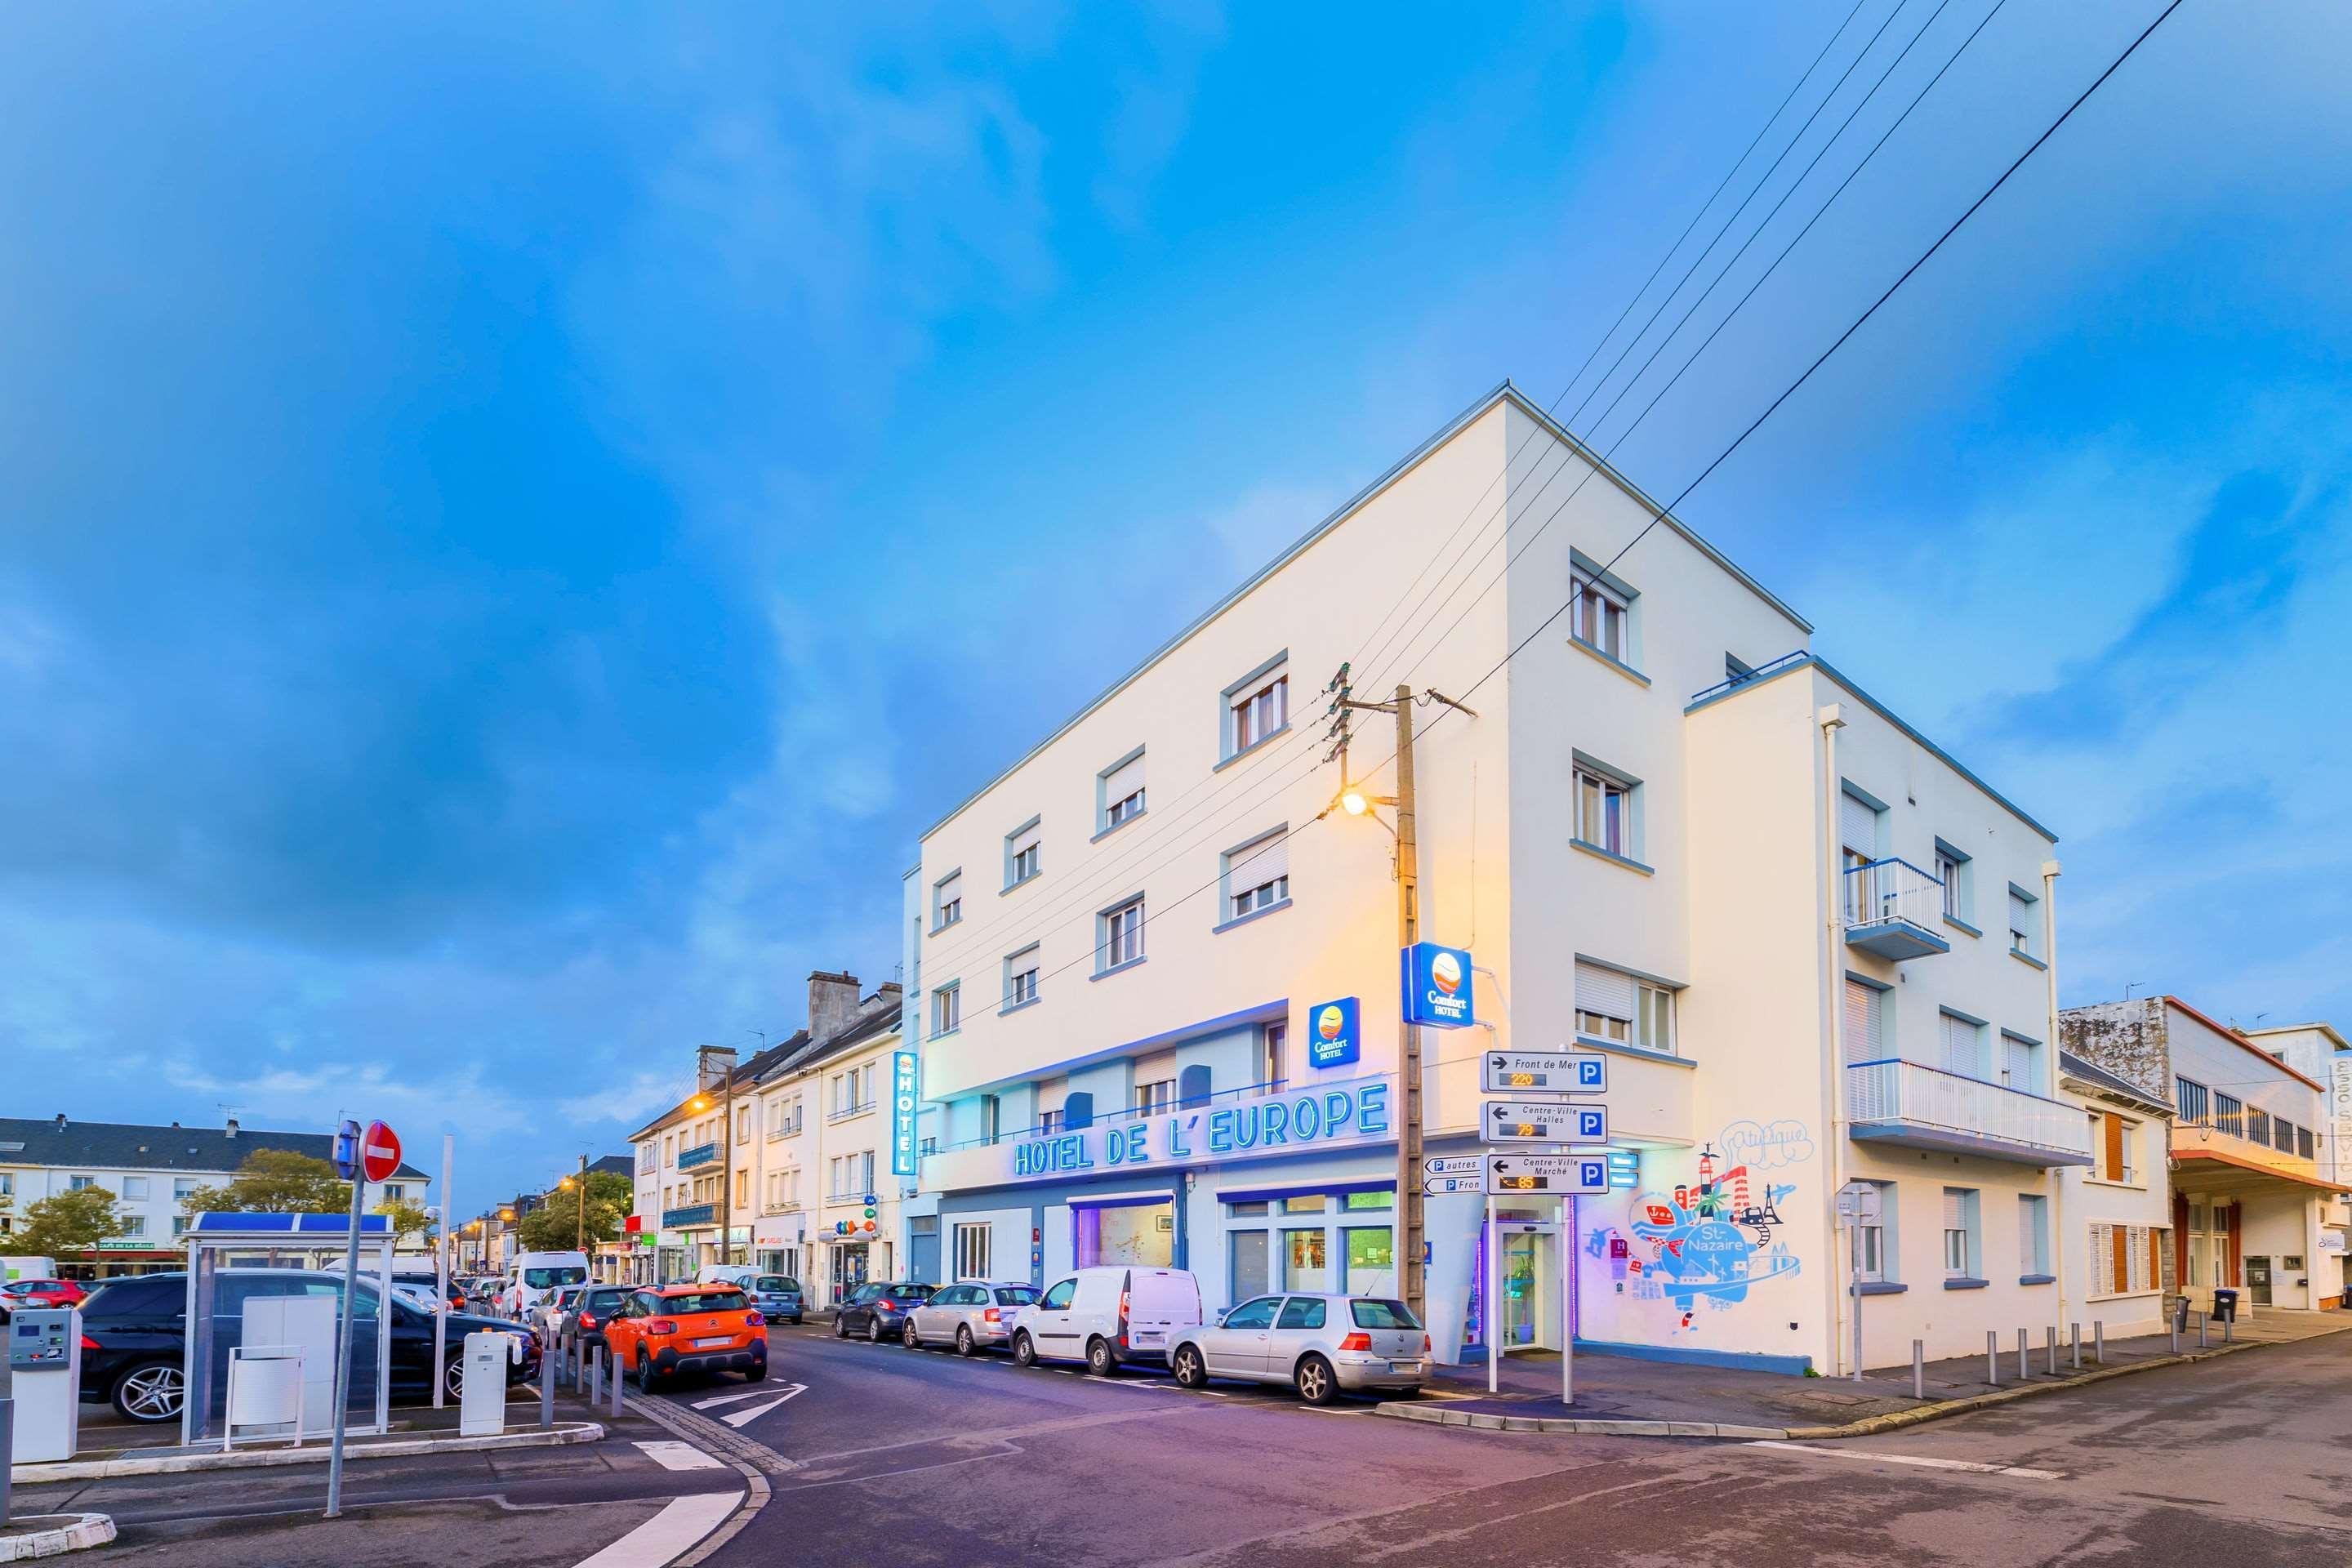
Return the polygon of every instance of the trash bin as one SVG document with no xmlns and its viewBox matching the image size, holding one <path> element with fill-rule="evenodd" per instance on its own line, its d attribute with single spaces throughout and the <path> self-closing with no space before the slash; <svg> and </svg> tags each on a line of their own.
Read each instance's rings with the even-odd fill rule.
<svg viewBox="0 0 2352 1568">
<path fill-rule="evenodd" d="M 2239 1292 L 2237 1289 L 2218 1287 L 2213 1289 L 2213 1302 L 2212 1316 L 2215 1320 L 2225 1322 L 2233 1322 L 2237 1315 Z"/>
</svg>

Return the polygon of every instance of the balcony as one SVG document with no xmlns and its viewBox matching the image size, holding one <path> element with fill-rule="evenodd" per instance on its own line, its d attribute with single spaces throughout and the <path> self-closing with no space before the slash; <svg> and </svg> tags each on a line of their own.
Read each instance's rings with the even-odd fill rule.
<svg viewBox="0 0 2352 1568">
<path fill-rule="evenodd" d="M 1856 1140 L 1984 1157 L 2042 1168 L 2092 1164 L 2087 1120 L 2079 1109 L 2012 1089 L 1920 1064 L 1889 1058 L 1852 1065 L 1846 1070 L 1850 1135 Z"/>
<path fill-rule="evenodd" d="M 717 1205 L 712 1202 L 687 1206 L 666 1209 L 662 1214 L 661 1225 L 663 1229 L 683 1229 L 711 1226 L 717 1223 Z"/>
<path fill-rule="evenodd" d="M 1940 879 L 1898 858 L 1886 858 L 1851 868 L 1844 872 L 1842 907 L 1846 944 L 1886 960 L 1899 961 L 1949 952 L 1949 942 L 1937 932 L 1943 908 L 1944 886 Z"/>
<path fill-rule="evenodd" d="M 677 1168 L 683 1171 L 716 1163 L 719 1160 L 721 1152 L 719 1142 L 713 1142 L 694 1148 L 682 1150 L 677 1156 Z"/>
<path fill-rule="evenodd" d="M 2173 1158 L 2177 1186 L 2203 1194 L 2229 1194 L 2278 1191 L 2282 1183 L 2331 1191 L 2341 1190 L 2334 1173 L 2324 1170 L 2315 1159 L 2277 1150 L 2273 1144 L 2248 1139 L 2224 1122 L 2177 1124 L 2170 1130 L 2169 1151 Z"/>
</svg>

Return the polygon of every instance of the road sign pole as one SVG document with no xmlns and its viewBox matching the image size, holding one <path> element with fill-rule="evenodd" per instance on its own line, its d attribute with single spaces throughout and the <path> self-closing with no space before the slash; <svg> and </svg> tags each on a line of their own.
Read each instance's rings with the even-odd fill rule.
<svg viewBox="0 0 2352 1568">
<path fill-rule="evenodd" d="M 352 1190 L 341 1310 L 341 1331 L 337 1350 L 334 1409 L 332 1413 L 327 1500 L 324 1518 L 339 1518 L 354 1333 L 355 1288 L 360 1231 L 366 1179 L 363 1169 L 352 1172 Z M 389 1318 L 390 1304 L 379 1302 L 379 1310 Z M 198 1397 L 193 1389 L 186 1397 Z"/>
<path fill-rule="evenodd" d="M 1864 1378 L 1863 1357 L 1862 1294 L 1859 1267 L 1855 1265 L 1849 1268 L 1852 1303 L 1853 1381 L 1860 1383 Z M 1862 1215 L 1858 1211 L 1847 1226 L 1848 1259 L 1858 1259 Z"/>
<path fill-rule="evenodd" d="M 446 1377 L 439 1371 L 446 1364 L 446 1350 L 449 1248 L 452 1245 L 453 1211 L 451 1195 L 454 1152 L 454 1134 L 444 1134 L 439 1235 L 436 1250 L 437 1300 L 434 1328 L 434 1350 L 433 1405 L 436 1410 L 445 1406 Z"/>
<path fill-rule="evenodd" d="M 1561 1202 L 1559 1245 L 1561 1259 L 1561 1286 L 1560 1301 L 1562 1339 L 1561 1354 L 1562 1385 L 1561 1401 L 1564 1406 L 1572 1404 L 1573 1374 L 1573 1237 L 1575 1198 L 1571 1195 L 1563 1195 Z"/>
<path fill-rule="evenodd" d="M 1486 1275 L 1482 1309 L 1482 1331 L 1486 1342 L 1488 1367 L 1488 1386 L 1490 1394 L 1498 1392 L 1498 1366 L 1501 1353 L 1501 1341 L 1497 1330 L 1499 1291 L 1496 1209 L 1493 1195 L 1489 1192 L 1485 1200 L 1486 1225 L 1485 1246 Z"/>
</svg>

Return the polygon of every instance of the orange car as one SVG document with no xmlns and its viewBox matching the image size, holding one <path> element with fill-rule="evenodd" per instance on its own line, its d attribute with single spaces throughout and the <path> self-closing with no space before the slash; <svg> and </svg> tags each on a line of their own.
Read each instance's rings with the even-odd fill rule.
<svg viewBox="0 0 2352 1568">
<path fill-rule="evenodd" d="M 725 1285 L 678 1283 L 634 1290 L 618 1311 L 605 1321 L 604 1332 L 615 1372 L 633 1370 L 641 1391 L 650 1394 L 677 1374 L 688 1372 L 737 1371 L 750 1383 L 767 1377 L 768 1344 L 764 1319 L 740 1289 Z"/>
</svg>

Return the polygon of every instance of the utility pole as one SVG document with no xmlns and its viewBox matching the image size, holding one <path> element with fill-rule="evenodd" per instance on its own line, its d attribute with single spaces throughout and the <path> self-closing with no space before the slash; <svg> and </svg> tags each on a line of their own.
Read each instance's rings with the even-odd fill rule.
<svg viewBox="0 0 2352 1568">
<path fill-rule="evenodd" d="M 584 1219 L 587 1193 L 588 1158 L 584 1152 L 580 1156 L 579 1187 L 577 1207 L 577 1223 L 575 1249 L 585 1255 L 584 1237 Z"/>
</svg>

